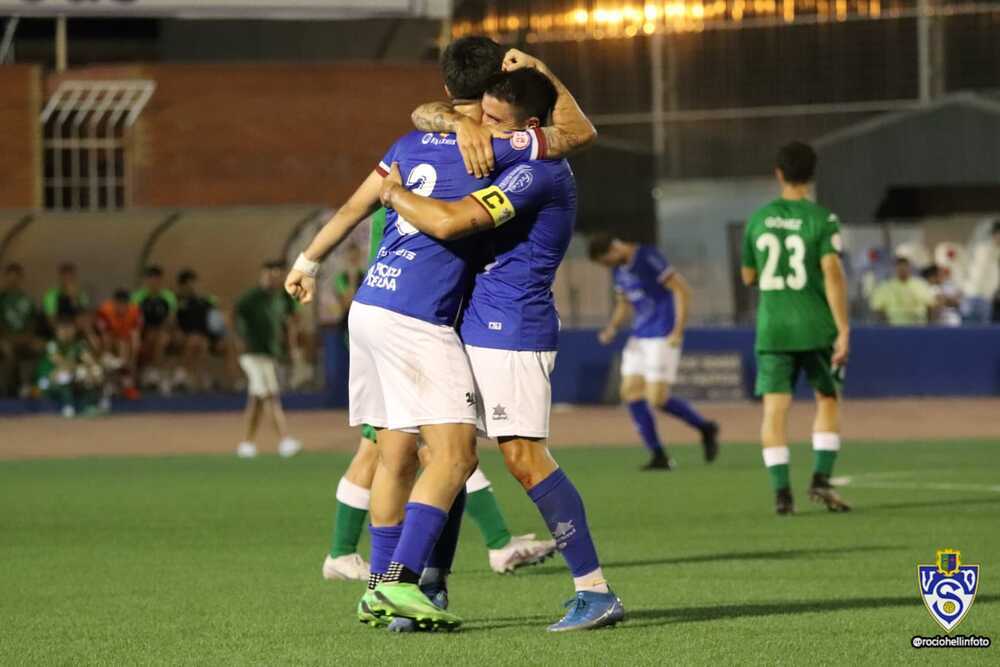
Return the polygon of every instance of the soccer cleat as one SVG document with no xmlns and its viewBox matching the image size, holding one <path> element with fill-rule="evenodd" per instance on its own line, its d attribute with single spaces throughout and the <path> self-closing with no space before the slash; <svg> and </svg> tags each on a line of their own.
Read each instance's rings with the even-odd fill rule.
<svg viewBox="0 0 1000 667">
<path fill-rule="evenodd" d="M 549 632 L 563 632 L 581 630 L 588 630 L 613 625 L 623 620 L 625 613 L 624 607 L 621 601 L 614 592 L 609 590 L 608 594 L 589 591 L 578 591 L 575 597 L 564 604 L 569 609 L 564 617 L 558 622 L 548 627 Z"/>
<path fill-rule="evenodd" d="M 447 610 L 449 602 L 447 588 L 438 581 L 433 584 L 420 586 L 421 590 L 434 605 L 440 609 Z M 415 632 L 419 630 L 414 619 L 403 617 L 396 617 L 389 623 L 388 630 L 392 632 L 402 633 Z"/>
<path fill-rule="evenodd" d="M 702 445 L 705 462 L 710 463 L 716 459 L 719 451 L 718 436 L 720 428 L 717 422 L 708 422 L 701 431 Z"/>
<path fill-rule="evenodd" d="M 436 606 L 420 589 L 416 584 L 402 583 L 381 583 L 376 587 L 374 594 L 376 599 L 375 603 L 370 605 L 371 611 L 377 615 L 396 617 L 412 618 L 417 630 L 451 630 L 461 626 L 462 620 L 457 616 Z"/>
<path fill-rule="evenodd" d="M 790 515 L 794 513 L 794 501 L 790 490 L 788 487 L 776 491 L 775 510 L 778 515 Z"/>
<path fill-rule="evenodd" d="M 825 475 L 815 473 L 812 482 L 808 492 L 811 501 L 823 503 L 830 512 L 847 512 L 851 510 L 850 505 L 841 498 L 839 494 L 829 482 L 829 478 Z"/>
<path fill-rule="evenodd" d="M 286 437 L 279 443 L 278 450 L 279 455 L 283 458 L 289 458 L 294 456 L 302 450 L 302 446 L 301 442 L 291 437 Z"/>
<path fill-rule="evenodd" d="M 540 563 L 552 556 L 556 550 L 556 544 L 554 540 L 535 540 L 535 534 L 527 534 L 518 536 L 513 536 L 508 544 L 498 549 L 490 549 L 488 552 L 490 569 L 499 574 L 510 573 L 521 567 L 533 565 Z"/>
<path fill-rule="evenodd" d="M 652 456 L 649 462 L 640 468 L 641 471 L 645 471 L 662 470 L 669 471 L 673 469 L 674 462 L 670 459 L 668 457 L 665 452 L 660 452 Z"/>
<path fill-rule="evenodd" d="M 359 622 L 374 628 L 381 627 L 388 625 L 392 619 L 384 614 L 374 611 L 373 606 L 378 602 L 372 589 L 366 589 L 365 593 L 359 601 L 357 609 L 357 615 Z"/>
<path fill-rule="evenodd" d="M 355 553 L 334 557 L 327 554 L 322 567 L 323 578 L 327 580 L 352 580 L 367 581 L 370 575 L 370 567 L 359 554 Z"/>
<path fill-rule="evenodd" d="M 257 449 L 255 444 L 251 442 L 246 441 L 240 443 L 237 449 L 237 457 L 247 459 L 256 457 L 257 453 Z"/>
</svg>

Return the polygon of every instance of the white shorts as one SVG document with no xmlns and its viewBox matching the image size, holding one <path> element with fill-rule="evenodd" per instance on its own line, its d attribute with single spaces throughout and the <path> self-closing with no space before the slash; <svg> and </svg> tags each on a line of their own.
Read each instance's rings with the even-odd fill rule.
<svg viewBox="0 0 1000 667">
<path fill-rule="evenodd" d="M 670 384 L 676 383 L 681 354 L 681 348 L 672 346 L 667 342 L 666 337 L 646 338 L 630 337 L 627 342 L 622 354 L 621 373 L 622 377 L 631 376 L 641 376 L 648 382 L 664 382 Z"/>
<path fill-rule="evenodd" d="M 437 325 L 370 305 L 354 302 L 349 313 L 350 363 L 349 394 L 349 416 L 351 426 L 368 423 L 374 427 L 412 431 L 423 425 L 463 423 L 476 424 L 476 406 L 475 385 L 469 363 L 457 333 L 452 327 Z"/>
<path fill-rule="evenodd" d="M 279 386 L 274 358 L 265 355 L 253 354 L 244 354 L 239 357 L 239 364 L 247 376 L 248 384 L 248 395 L 256 397 L 264 397 L 275 396 L 279 394 Z"/>
<path fill-rule="evenodd" d="M 556 351 L 517 351 L 465 346 L 477 385 L 479 416 L 479 430 L 491 438 L 514 436 L 537 438 L 547 438 L 549 434 L 549 423 L 551 408 L 551 386 L 550 377 L 555 365 Z"/>
</svg>

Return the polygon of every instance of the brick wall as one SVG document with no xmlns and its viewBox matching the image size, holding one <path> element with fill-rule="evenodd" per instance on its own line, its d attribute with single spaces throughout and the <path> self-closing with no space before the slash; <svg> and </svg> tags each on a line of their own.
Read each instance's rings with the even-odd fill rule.
<svg viewBox="0 0 1000 667">
<path fill-rule="evenodd" d="M 354 63 L 321 64 L 153 65 L 142 67 L 142 75 L 155 80 L 158 88 L 136 127 L 133 165 L 135 206 L 183 206 L 308 203 L 327 204 L 341 203 L 367 174 L 396 137 L 410 128 L 409 111 L 421 102 L 444 96 L 438 68 L 434 65 L 397 65 Z"/>
<path fill-rule="evenodd" d="M 40 189 L 40 127 L 38 119 L 41 108 L 41 74 L 38 67 L 24 65 L 0 66 L 0 170 L 0 208 L 32 208 L 39 205 Z"/>
</svg>

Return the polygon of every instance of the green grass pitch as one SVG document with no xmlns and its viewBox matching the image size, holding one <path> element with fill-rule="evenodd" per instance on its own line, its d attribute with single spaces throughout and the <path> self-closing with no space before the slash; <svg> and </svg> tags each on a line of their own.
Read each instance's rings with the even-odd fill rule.
<svg viewBox="0 0 1000 667">
<path fill-rule="evenodd" d="M 936 548 L 961 548 L 964 562 L 983 565 L 978 598 L 958 633 L 1000 636 L 1000 442 L 963 441 L 930 443 L 848 443 L 836 473 L 857 480 L 843 492 L 857 507 L 850 515 L 833 515 L 807 502 L 804 491 L 811 469 L 811 453 L 802 445 L 793 448 L 792 471 L 800 514 L 787 519 L 773 516 L 770 490 L 757 447 L 728 445 L 715 465 L 704 466 L 695 448 L 678 448 L 679 470 L 672 473 L 638 473 L 641 450 L 583 449 L 556 453 L 583 494 L 606 574 L 628 609 L 628 621 L 611 630 L 553 636 L 544 631 L 572 593 L 569 573 L 559 559 L 505 578 L 490 573 L 478 530 L 467 520 L 452 582 L 452 608 L 467 620 L 460 633 L 396 636 L 359 625 L 353 615 L 361 584 L 323 582 L 319 571 L 330 531 L 335 487 L 347 455 L 307 454 L 288 462 L 269 455 L 250 462 L 219 456 L 4 462 L 0 468 L 0 664 L 185 664 L 468 665 L 807 664 L 996 663 L 1000 648 L 913 650 L 911 636 L 941 634 L 917 595 L 916 564 L 933 562 Z M 545 531 L 536 511 L 488 446 L 481 459 L 515 531 Z"/>
</svg>

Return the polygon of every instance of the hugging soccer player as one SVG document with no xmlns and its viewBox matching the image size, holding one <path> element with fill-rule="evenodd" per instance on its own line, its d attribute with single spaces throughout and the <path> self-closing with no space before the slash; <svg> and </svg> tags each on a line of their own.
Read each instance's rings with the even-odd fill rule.
<svg viewBox="0 0 1000 667">
<path fill-rule="evenodd" d="M 840 383 L 838 369 L 846 363 L 850 346 L 846 283 L 840 257 L 842 246 L 838 217 L 810 200 L 817 156 L 809 145 L 795 141 L 780 148 L 774 173 L 781 186 L 781 196 L 755 212 L 746 226 L 742 252 L 742 280 L 748 287 L 756 283 L 760 291 L 755 348 L 757 361 L 756 394 L 763 396 L 764 414 L 762 432 L 763 457 L 776 498 L 776 512 L 782 516 L 795 512 L 789 476 L 789 453 L 787 431 L 788 412 L 797 378 L 803 372 L 814 390 L 817 408 L 813 429 L 814 471 L 809 491 L 810 498 L 825 505 L 831 511 L 846 511 L 850 509 L 829 482 L 840 447 Z"/>
<path fill-rule="evenodd" d="M 481 242 L 439 242 L 418 232 L 398 211 L 390 211 L 382 246 L 358 291 L 350 316 L 351 387 L 350 406 L 352 424 L 370 423 L 376 430 L 380 457 L 373 482 L 370 509 L 372 540 L 371 587 L 359 605 L 359 618 L 368 621 L 407 617 L 422 627 L 457 627 L 462 619 L 434 604 L 417 583 L 449 518 L 449 511 L 475 468 L 476 388 L 465 352 L 454 328 L 460 305 L 472 278 L 472 260 L 479 260 Z M 411 132 L 396 142 L 383 161 L 316 236 L 285 281 L 289 293 L 306 302 L 313 297 L 319 261 L 377 207 L 382 184 L 392 162 L 399 162 L 407 176 L 406 182 L 421 194 L 459 200 L 487 184 L 464 162 L 456 136 Z M 489 76 L 500 68 L 503 49 L 482 37 L 454 42 L 444 56 L 447 91 L 472 125 L 483 115 L 479 100 Z M 490 131 L 477 133 L 486 136 L 497 170 L 545 156 L 548 133 L 522 131 L 503 139 L 490 139 Z M 414 482 L 417 466 L 417 430 L 431 453 L 422 475 Z M 572 141 L 562 140 L 558 118 L 552 132 L 557 147 L 572 147 Z"/>
<path fill-rule="evenodd" d="M 612 625 L 624 619 L 624 607 L 603 576 L 580 493 L 546 448 L 551 406 L 551 373 L 555 364 L 559 324 L 551 287 L 571 239 L 576 217 L 576 187 L 572 172 L 565 160 L 547 160 L 517 165 L 499 173 L 495 183 L 459 200 L 420 197 L 403 187 L 403 170 L 393 164 L 393 174 L 383 184 L 382 199 L 419 230 L 443 241 L 489 230 L 495 249 L 494 258 L 476 275 L 460 329 L 476 382 L 480 428 L 497 441 L 507 467 L 539 509 L 570 569 L 576 593 L 562 619 L 547 628 L 553 632 L 585 630 Z M 489 82 L 482 102 L 484 126 L 504 128 L 538 124 L 554 104 L 553 119 L 570 121 L 585 146 L 597 134 L 560 81 L 538 60 L 512 49 L 503 60 L 506 73 Z M 446 131 L 457 114 L 440 109 L 431 120 L 422 118 L 419 109 L 414 118 L 422 128 Z M 547 145 L 563 147 L 558 136 Z"/>
<path fill-rule="evenodd" d="M 615 308 L 610 322 L 599 334 L 600 343 L 609 345 L 628 319 L 632 317 L 632 331 L 622 354 L 620 396 L 627 404 L 633 422 L 651 456 L 643 470 L 670 470 L 671 464 L 659 436 L 650 405 L 683 421 L 700 433 L 706 462 L 713 462 L 718 452 L 718 424 L 706 419 L 686 400 L 670 395 L 670 388 L 676 381 L 692 293 L 686 281 L 655 247 L 625 242 L 600 233 L 592 238 L 589 245 L 589 258 L 611 269 L 617 296 Z"/>
</svg>

